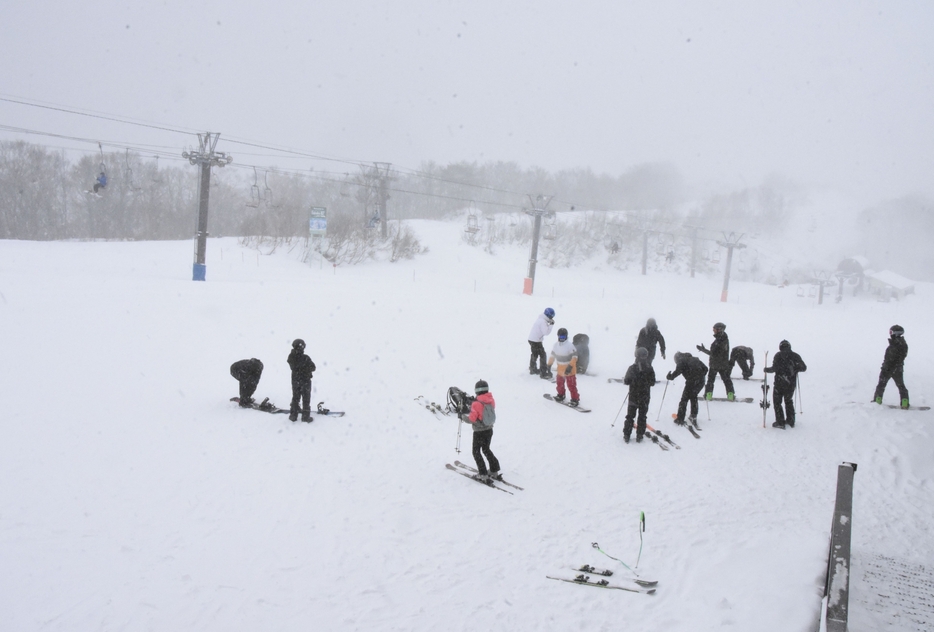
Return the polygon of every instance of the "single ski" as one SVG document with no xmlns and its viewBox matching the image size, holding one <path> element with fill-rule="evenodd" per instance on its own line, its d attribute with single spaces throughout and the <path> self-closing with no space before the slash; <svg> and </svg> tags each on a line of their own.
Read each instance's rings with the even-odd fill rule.
<svg viewBox="0 0 934 632">
<path fill-rule="evenodd" d="M 700 436 L 695 429 L 691 424 L 686 424 L 686 426 L 689 431 L 696 439 L 700 439 L 701 437 Z"/>
<path fill-rule="evenodd" d="M 582 413 L 588 413 L 592 410 L 585 408 L 578 406 L 573 406 L 568 402 L 556 400 L 553 395 L 547 393 L 542 395 L 547 399 L 554 402 L 570 408 Z"/>
<path fill-rule="evenodd" d="M 273 414 L 286 414 L 290 412 L 288 409 L 279 408 L 269 402 L 269 398 L 265 398 L 262 403 L 257 404 L 256 402 L 252 402 L 249 407 L 250 408 Z M 231 397 L 230 401 L 239 403 L 240 399 L 239 397 Z"/>
<path fill-rule="evenodd" d="M 734 398 L 732 401 L 725 397 L 714 397 L 710 399 L 707 399 L 707 401 L 718 401 L 736 403 L 754 403 L 754 398 L 750 397 L 738 398 Z"/>
<path fill-rule="evenodd" d="M 610 383 L 624 383 L 624 379 L 622 378 L 608 378 L 607 382 Z M 660 384 L 661 382 L 660 380 L 656 380 L 654 384 Z"/>
<path fill-rule="evenodd" d="M 651 431 L 661 439 L 665 441 L 676 449 L 682 449 L 679 445 L 672 441 L 668 435 L 659 431 L 648 425 L 647 426 L 647 430 Z"/>
<path fill-rule="evenodd" d="M 649 588 L 612 585 L 605 579 L 593 581 L 586 574 L 580 574 L 573 579 L 558 577 L 546 576 L 546 578 L 576 584 L 609 589 L 614 589 L 637 593 L 648 594 L 653 595 L 657 589 L 653 587 Z"/>
<path fill-rule="evenodd" d="M 657 437 L 654 433 L 647 429 L 645 435 L 647 437 L 655 444 L 659 446 L 663 451 L 668 451 L 669 449 L 667 445 Z"/>
<path fill-rule="evenodd" d="M 768 399 L 768 395 L 770 387 L 768 383 L 768 373 L 764 371 L 764 376 L 763 383 L 761 387 L 762 393 L 762 399 L 759 404 L 762 410 L 763 416 L 763 428 L 767 428 L 767 411 L 770 406 L 770 403 Z M 764 357 L 764 368 L 768 368 L 768 351 L 766 351 Z"/>
<path fill-rule="evenodd" d="M 697 439 L 701 438 L 697 431 L 702 430 L 696 424 L 696 418 L 692 421 L 688 421 L 682 424 L 677 424 L 687 428 L 690 433 Z M 677 421 L 677 413 L 672 413 L 672 418 Z"/>
<path fill-rule="evenodd" d="M 584 565 L 578 568 L 573 568 L 573 570 L 587 574 L 593 575 L 597 575 L 605 577 L 609 577 L 614 575 L 613 570 L 598 568 L 588 565 Z M 643 587 L 652 587 L 657 586 L 658 581 L 652 581 L 635 578 L 616 578 L 625 581 L 632 581 Z"/>
<path fill-rule="evenodd" d="M 459 461 L 455 461 L 454 464 L 475 474 L 479 471 L 474 467 L 463 463 Z M 525 490 L 523 488 L 511 483 L 504 480 L 498 480 L 497 482 L 501 483 L 510 487 L 520 490 Z"/>
<path fill-rule="evenodd" d="M 486 482 L 482 481 L 473 475 L 461 470 L 450 464 L 446 464 L 447 469 L 466 477 L 476 482 L 508 494 L 513 495 L 513 492 L 503 488 L 499 487 L 492 482 Z"/>
<path fill-rule="evenodd" d="M 317 409 L 316 413 L 320 415 L 339 417 L 345 416 L 345 411 L 334 411 L 323 407 L 324 402 L 319 402 L 317 405 Z"/>
</svg>

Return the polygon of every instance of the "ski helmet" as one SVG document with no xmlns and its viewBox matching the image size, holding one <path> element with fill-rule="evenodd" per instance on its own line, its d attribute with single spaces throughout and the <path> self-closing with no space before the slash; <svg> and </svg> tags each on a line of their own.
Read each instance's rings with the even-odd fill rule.
<svg viewBox="0 0 934 632">
<path fill-rule="evenodd" d="M 890 336 L 895 337 L 902 337 L 904 334 L 904 329 L 902 326 L 895 324 L 890 329 Z"/>
<path fill-rule="evenodd" d="M 489 392 L 489 386 L 487 382 L 481 379 L 481 380 L 477 381 L 475 385 L 475 394 L 479 395 L 485 393 Z"/>
<path fill-rule="evenodd" d="M 303 339 L 295 339 L 292 344 L 293 349 L 298 349 L 296 350 L 304 351 L 306 345 Z"/>
<path fill-rule="evenodd" d="M 651 330 L 656 329 L 657 329 L 657 324 L 655 319 L 653 318 L 649 318 L 646 324 L 646 328 Z"/>
<path fill-rule="evenodd" d="M 643 347 L 638 347 L 635 351 L 635 358 L 639 360 L 644 360 L 648 358 L 648 350 Z"/>
<path fill-rule="evenodd" d="M 568 333 L 567 329 L 563 328 L 559 328 L 557 334 L 559 341 L 565 341 L 568 337 Z"/>
<path fill-rule="evenodd" d="M 673 357 L 676 364 L 680 362 L 683 358 L 685 358 L 687 354 L 680 352 L 676 352 Z"/>
<path fill-rule="evenodd" d="M 713 326 L 714 331 L 724 331 L 726 327 L 725 323 L 720 322 L 716 322 Z"/>
<path fill-rule="evenodd" d="M 555 316 L 555 311 L 553 308 L 549 307 L 544 310 L 544 315 L 550 319 L 553 319 Z"/>
<path fill-rule="evenodd" d="M 790 351 L 791 347 L 790 343 L 786 340 L 782 340 L 779 344 L 779 350 L 782 351 Z"/>
</svg>

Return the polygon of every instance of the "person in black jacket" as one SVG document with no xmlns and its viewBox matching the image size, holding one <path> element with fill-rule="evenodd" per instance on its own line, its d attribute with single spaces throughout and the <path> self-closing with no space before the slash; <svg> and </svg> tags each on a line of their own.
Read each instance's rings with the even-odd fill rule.
<svg viewBox="0 0 934 632">
<path fill-rule="evenodd" d="M 656 322 L 654 318 L 649 318 L 646 323 L 645 327 L 641 329 L 637 337 L 636 348 L 643 348 L 647 350 L 649 364 L 653 363 L 656 352 L 656 344 L 658 345 L 662 359 L 665 359 L 666 347 L 664 337 L 658 329 Z"/>
<path fill-rule="evenodd" d="M 316 366 L 309 356 L 304 353 L 306 343 L 301 339 L 295 339 L 292 344 L 292 350 L 287 360 L 291 370 L 292 397 L 289 418 L 292 422 L 297 421 L 300 399 L 301 403 L 302 422 L 312 422 L 310 411 L 311 389 L 311 382 Z"/>
<path fill-rule="evenodd" d="M 716 376 L 720 376 L 726 388 L 728 400 L 733 401 L 734 397 L 734 388 L 730 374 L 731 367 L 730 360 L 730 349 L 728 336 L 725 332 L 726 325 L 721 322 L 716 322 L 713 327 L 714 341 L 709 350 L 702 344 L 695 347 L 700 351 L 710 356 L 710 363 L 706 386 L 705 398 L 710 401 L 713 396 L 713 389 Z"/>
<path fill-rule="evenodd" d="M 674 371 L 670 372 L 666 375 L 667 380 L 672 381 L 679 375 L 683 375 L 685 379 L 685 384 L 679 404 L 675 424 L 684 426 L 688 403 L 690 403 L 691 411 L 689 420 L 695 427 L 699 407 L 698 402 L 698 396 L 704 385 L 708 367 L 698 358 L 689 353 L 676 352 L 674 356 L 676 366 Z"/>
<path fill-rule="evenodd" d="M 755 364 L 754 357 L 754 353 L 752 349 L 742 345 L 733 347 L 730 356 L 730 372 L 737 363 L 740 366 L 743 380 L 747 380 L 753 375 Z"/>
<path fill-rule="evenodd" d="M 239 406 L 244 407 L 250 407 L 253 402 L 252 396 L 256 390 L 262 374 L 264 366 L 262 362 L 255 358 L 239 360 L 230 366 L 230 375 L 239 381 Z"/>
<path fill-rule="evenodd" d="M 763 369 L 765 373 L 775 373 L 773 389 L 773 403 L 775 415 L 775 421 L 773 427 L 783 429 L 787 426 L 794 428 L 795 424 L 795 414 L 793 398 L 797 383 L 797 374 L 806 371 L 806 365 L 798 354 L 792 351 L 790 343 L 786 340 L 782 340 L 779 345 L 779 351 L 773 358 L 772 366 Z"/>
<path fill-rule="evenodd" d="M 901 408 L 909 409 L 909 394 L 903 379 L 904 362 L 908 353 L 908 345 L 904 338 L 904 328 L 895 324 L 890 330 L 889 344 L 885 352 L 884 359 L 881 369 L 879 379 L 874 396 L 874 402 L 881 404 L 884 391 L 889 380 L 893 379 L 899 391 Z"/>
<path fill-rule="evenodd" d="M 646 429 L 646 419 L 650 400 L 651 388 L 655 383 L 656 379 L 654 371 L 648 360 L 648 353 L 646 349 L 639 347 L 635 354 L 636 362 L 629 367 L 622 383 L 629 385 L 628 408 L 624 426 L 624 441 L 629 443 L 635 419 L 638 412 L 638 419 L 636 431 L 636 441 L 641 443 Z"/>
</svg>

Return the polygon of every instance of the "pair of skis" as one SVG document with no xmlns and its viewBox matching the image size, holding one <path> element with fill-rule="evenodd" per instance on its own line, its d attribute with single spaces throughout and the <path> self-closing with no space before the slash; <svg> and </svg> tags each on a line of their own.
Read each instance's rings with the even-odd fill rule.
<svg viewBox="0 0 934 632">
<path fill-rule="evenodd" d="M 664 451 L 668 451 L 670 446 L 679 450 L 682 448 L 677 444 L 666 434 L 658 430 L 647 424 L 645 436 L 647 436 L 652 442 L 660 447 Z"/>
<path fill-rule="evenodd" d="M 657 581 L 649 581 L 638 579 L 630 579 L 635 585 L 626 585 L 612 584 L 605 578 L 613 575 L 612 571 L 592 567 L 588 565 L 578 567 L 573 569 L 580 573 L 573 578 L 556 577 L 546 575 L 546 578 L 576 584 L 601 588 L 620 590 L 630 592 L 654 595 L 656 591 Z M 590 575 L 600 576 L 600 579 L 592 579 Z"/>
<path fill-rule="evenodd" d="M 512 495 L 514 493 L 502 486 L 510 487 L 524 492 L 524 488 L 504 480 L 496 480 L 492 479 L 486 480 L 479 479 L 479 473 L 476 468 L 456 460 L 453 465 L 449 463 L 445 466 L 447 469 L 466 477 L 474 481 L 487 486 Z"/>
</svg>

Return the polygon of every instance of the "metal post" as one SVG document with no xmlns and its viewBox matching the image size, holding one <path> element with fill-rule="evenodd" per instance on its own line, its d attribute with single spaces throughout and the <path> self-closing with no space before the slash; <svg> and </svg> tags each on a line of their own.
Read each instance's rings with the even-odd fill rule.
<svg viewBox="0 0 934 632">
<path fill-rule="evenodd" d="M 189 160 L 191 165 L 199 165 L 201 169 L 199 188 L 199 209 L 198 230 L 196 236 L 196 248 L 195 261 L 193 265 L 193 281 L 204 281 L 206 277 L 206 241 L 208 234 L 208 220 L 210 185 L 210 169 L 214 166 L 222 167 L 232 162 L 232 156 L 222 152 L 216 152 L 215 148 L 220 134 L 207 132 L 198 135 L 199 143 L 199 151 L 182 152 L 182 157 Z"/>
<path fill-rule="evenodd" d="M 732 232 L 729 237 L 724 235 L 725 240 L 716 242 L 722 246 L 727 248 L 727 259 L 724 274 L 724 281 L 721 296 L 721 302 L 727 302 L 733 250 L 736 248 L 746 248 L 745 244 L 738 243 L 743 235 L 740 235 L 737 239 Z"/>
<path fill-rule="evenodd" d="M 534 220 L 532 241 L 527 275 L 524 286 L 523 293 L 530 295 L 533 294 L 537 259 L 538 247 L 541 233 L 542 217 L 547 212 L 546 208 L 551 198 L 539 195 L 533 203 L 533 208 L 525 212 L 533 216 Z"/>
<path fill-rule="evenodd" d="M 825 596 L 827 600 L 825 615 L 826 631 L 831 632 L 846 632 L 848 624 L 848 610 L 851 542 L 853 481 L 857 465 L 845 462 L 838 467 L 836 498 L 833 518 L 827 575 L 825 586 Z"/>
</svg>

